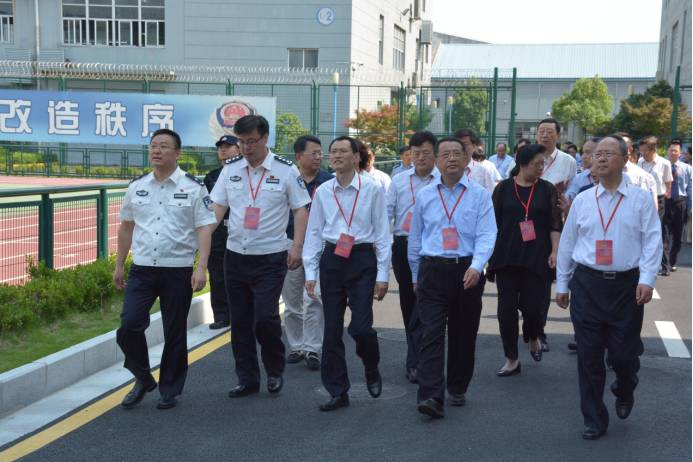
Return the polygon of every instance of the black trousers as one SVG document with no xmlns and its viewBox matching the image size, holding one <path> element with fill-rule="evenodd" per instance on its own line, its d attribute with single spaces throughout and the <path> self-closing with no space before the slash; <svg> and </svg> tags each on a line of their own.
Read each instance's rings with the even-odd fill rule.
<svg viewBox="0 0 693 462">
<path fill-rule="evenodd" d="M 345 347 L 343 341 L 344 316 L 347 305 L 351 308 L 351 321 L 347 331 L 356 342 L 356 353 L 361 359 L 366 370 L 376 369 L 380 359 L 379 346 L 376 332 L 373 328 L 373 294 L 377 273 L 377 261 L 372 244 L 362 244 L 354 246 L 348 259 L 335 255 L 333 244 L 327 243 L 320 260 L 320 283 L 325 325 L 321 367 L 321 375 L 323 386 L 334 397 L 346 393 L 350 387 L 345 356 Z"/>
<path fill-rule="evenodd" d="M 230 308 L 231 324 L 231 340 L 235 363 L 235 369 L 240 385 L 254 385 L 260 382 L 260 375 L 257 356 L 256 341 L 260 344 L 262 361 L 268 376 L 282 376 L 285 365 L 285 355 L 279 311 L 279 299 L 287 269 L 287 251 L 263 255 L 245 255 L 227 250 L 225 254 L 224 268 L 227 296 Z"/>
<path fill-rule="evenodd" d="M 408 240 L 406 236 L 395 236 L 392 248 L 392 265 L 395 277 L 398 283 L 400 306 L 402 314 L 407 343 L 407 347 L 406 368 L 417 368 L 418 359 L 417 348 L 417 341 L 420 334 L 420 323 L 416 310 L 416 298 L 412 282 L 412 275 L 408 260 L 407 252 Z"/>
<path fill-rule="evenodd" d="M 671 269 L 670 254 L 670 250 L 671 244 L 667 234 L 666 222 L 668 201 L 666 200 L 665 195 L 660 195 L 658 198 L 658 214 L 661 226 L 663 243 L 663 250 L 661 268 L 664 271 L 668 271 Z"/>
<path fill-rule="evenodd" d="M 685 197 L 681 197 L 676 199 L 667 199 L 664 222 L 665 236 L 669 249 L 669 263 L 671 267 L 676 266 L 678 254 L 681 248 L 682 232 L 687 220 L 687 206 Z"/>
<path fill-rule="evenodd" d="M 418 402 L 434 397 L 443 404 L 445 392 L 445 331 L 447 325 L 448 335 L 447 378 L 447 390 L 451 393 L 465 393 L 473 375 L 474 367 L 475 346 L 482 306 L 482 296 L 485 283 L 485 276 L 481 275 L 479 282 L 476 286 L 467 290 L 463 289 L 463 277 L 471 262 L 471 258 L 462 259 L 456 264 L 443 263 L 429 260 L 424 257 L 421 261 L 418 277 L 417 292 L 417 303 L 419 319 L 422 325 L 419 346 L 418 384 Z"/>
<path fill-rule="evenodd" d="M 507 358 L 514 360 L 518 359 L 518 323 L 519 319 L 518 310 L 522 311 L 524 333 L 528 339 L 538 339 L 543 324 L 546 320 L 543 300 L 546 293 L 546 286 L 550 288 L 551 282 L 548 277 L 539 275 L 525 268 L 517 267 L 506 267 L 496 270 L 496 281 L 498 292 L 498 305 L 497 314 L 504 353 Z"/>
<path fill-rule="evenodd" d="M 215 322 L 229 322 L 230 317 L 225 286 L 224 267 L 224 252 L 211 252 L 208 261 L 208 267 L 210 287 L 210 298 Z"/>
<path fill-rule="evenodd" d="M 617 380 L 611 385 L 612 393 L 621 399 L 630 400 L 638 383 L 639 357 L 643 352 L 643 345 L 640 336 L 643 320 L 644 306 L 636 304 L 635 294 L 639 276 L 638 271 L 632 271 L 613 280 L 607 280 L 594 274 L 591 270 L 579 264 L 569 285 L 572 295 L 570 311 L 577 343 L 578 368 L 581 408 L 585 425 L 602 431 L 608 427 L 609 417 L 603 398 L 606 375 L 604 356 L 607 348 Z"/>
<path fill-rule="evenodd" d="M 159 296 L 165 341 L 160 368 L 159 390 L 162 395 L 181 395 L 187 374 L 188 363 L 187 358 L 187 319 L 192 297 L 192 288 L 191 283 L 192 267 L 177 268 L 140 266 L 133 264 L 130 269 L 121 316 L 121 325 L 117 332 L 117 342 L 125 356 L 124 366 L 139 380 L 147 382 L 152 379 L 145 331 L 150 323 L 149 311 Z"/>
<path fill-rule="evenodd" d="M 535 292 L 537 297 L 534 302 L 540 306 L 540 323 L 538 333 L 538 338 L 542 340 L 542 342 L 546 343 L 545 327 L 547 322 L 548 314 L 552 300 L 551 291 L 552 281 L 555 280 L 556 274 L 555 269 L 550 269 L 548 277 L 548 282 L 541 285 L 543 292 Z M 531 337 L 530 335 L 532 327 L 529 326 L 525 317 L 523 316 L 522 330 L 523 336 L 523 341 L 527 343 Z"/>
</svg>

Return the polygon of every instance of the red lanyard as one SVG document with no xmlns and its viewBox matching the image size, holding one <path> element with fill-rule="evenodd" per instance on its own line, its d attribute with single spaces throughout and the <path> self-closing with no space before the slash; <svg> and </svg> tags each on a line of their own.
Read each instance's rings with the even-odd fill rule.
<svg viewBox="0 0 693 462">
<path fill-rule="evenodd" d="M 413 180 L 413 176 L 415 175 L 411 175 L 410 178 L 410 189 L 412 197 L 413 204 L 415 205 L 416 201 L 414 191 Z M 427 178 L 429 179 L 424 183 L 427 185 L 430 183 L 431 178 Z"/>
<path fill-rule="evenodd" d="M 536 184 L 536 180 L 532 185 L 528 199 L 527 203 L 523 202 L 519 195 L 516 178 L 514 181 L 514 185 L 515 193 L 517 198 L 521 204 L 525 211 L 525 221 L 527 221 L 528 217 L 529 210 L 533 196 Z"/>
<path fill-rule="evenodd" d="M 254 203 L 259 192 L 260 187 L 264 178 L 265 174 L 267 170 L 263 168 L 263 172 L 260 178 L 260 180 L 256 188 L 253 188 L 250 176 L 249 168 L 247 166 L 246 168 L 248 181 L 252 198 Z"/>
<path fill-rule="evenodd" d="M 452 212 L 448 212 L 448 210 L 442 195 L 441 190 L 439 185 L 437 189 L 439 194 L 439 195 L 447 217 L 450 224 L 452 220 L 452 218 L 456 209 L 467 189 L 467 188 L 463 186 L 463 190 L 462 191 L 458 197 L 456 202 L 452 210 Z"/>
<path fill-rule="evenodd" d="M 333 194 L 339 210 L 345 221 L 349 230 L 354 216 L 354 215 L 361 188 L 361 179 L 359 174 L 355 173 L 358 178 L 359 185 L 353 205 L 351 213 L 349 219 L 347 220 L 346 216 L 338 199 L 336 193 L 336 185 L 337 181 L 336 178 L 333 187 Z"/>
<path fill-rule="evenodd" d="M 597 195 L 597 191 L 598 187 L 595 187 L 595 198 L 597 205 L 604 234 L 606 236 L 607 231 L 624 197 L 622 193 L 608 221 L 605 226 L 602 213 Z"/>
</svg>

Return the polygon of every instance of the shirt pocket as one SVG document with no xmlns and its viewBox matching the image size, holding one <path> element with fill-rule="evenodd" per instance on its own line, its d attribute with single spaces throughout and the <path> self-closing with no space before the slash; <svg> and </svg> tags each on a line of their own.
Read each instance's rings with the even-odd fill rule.
<svg viewBox="0 0 693 462">
<path fill-rule="evenodd" d="M 277 205 L 283 202 L 285 202 L 282 185 L 278 183 L 268 183 L 264 182 L 260 188 L 259 196 L 265 196 L 260 200 L 266 201 L 272 205 Z"/>
<path fill-rule="evenodd" d="M 188 208 L 192 206 L 192 200 L 189 198 L 181 199 L 177 198 L 173 198 L 168 200 L 167 205 L 170 207 L 183 209 Z"/>
</svg>

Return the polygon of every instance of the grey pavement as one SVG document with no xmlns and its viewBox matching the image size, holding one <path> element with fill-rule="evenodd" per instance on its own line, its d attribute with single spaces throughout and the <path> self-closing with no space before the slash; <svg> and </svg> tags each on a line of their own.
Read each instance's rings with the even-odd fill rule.
<svg viewBox="0 0 693 462">
<path fill-rule="evenodd" d="M 279 396 L 269 395 L 263 387 L 260 394 L 238 400 L 227 399 L 227 392 L 235 383 L 231 350 L 228 344 L 190 366 L 186 388 L 177 408 L 166 411 L 155 410 L 156 394 L 149 394 L 138 408 L 127 412 L 117 408 L 23 459 L 29 461 L 230 460 L 335 461 L 376 460 L 391 461 L 452 460 L 583 461 L 691 461 L 691 359 L 669 358 L 653 321 L 674 321 L 690 352 L 691 344 L 691 288 L 690 245 L 686 245 L 679 271 L 668 278 L 658 278 L 657 289 L 662 298 L 647 305 L 643 334 L 645 346 L 635 407 L 628 420 L 618 420 L 613 409 L 613 399 L 607 389 L 604 397 L 612 417 L 607 436 L 597 441 L 581 440 L 582 418 L 579 409 L 576 357 L 565 348 L 573 335 L 568 313 L 552 305 L 547 328 L 551 350 L 539 364 L 532 361 L 524 344 L 519 345 L 523 371 L 520 377 L 498 378 L 494 374 L 504 361 L 495 313 L 497 297 L 494 284 L 487 283 L 477 349 L 477 370 L 467 395 L 467 405 L 460 408 L 446 407 L 446 418 L 434 422 L 416 412 L 416 387 L 404 379 L 405 346 L 395 284 L 384 301 L 375 305 L 375 324 L 381 338 L 381 370 L 385 384 L 382 398 L 368 398 L 364 388 L 363 369 L 354 353 L 354 344 L 345 333 L 352 392 L 352 406 L 332 413 L 321 413 L 316 408 L 327 396 L 322 388 L 319 373 L 308 371 L 303 364 L 287 365 L 284 388 Z M 610 372 L 607 384 L 614 378 Z"/>
</svg>

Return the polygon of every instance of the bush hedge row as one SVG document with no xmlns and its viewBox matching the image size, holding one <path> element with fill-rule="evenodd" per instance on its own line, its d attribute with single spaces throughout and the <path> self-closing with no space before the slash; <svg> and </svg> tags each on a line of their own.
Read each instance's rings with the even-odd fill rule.
<svg viewBox="0 0 693 462">
<path fill-rule="evenodd" d="M 87 312 L 99 310 L 118 292 L 111 280 L 116 260 L 112 257 L 88 264 L 61 270 L 47 269 L 43 263 L 36 264 L 32 261 L 28 261 L 29 281 L 23 285 L 17 286 L 0 284 L 0 332 L 18 329 L 40 322 L 50 322 L 61 318 L 71 312 L 78 311 Z"/>
</svg>

